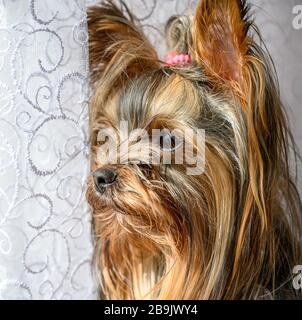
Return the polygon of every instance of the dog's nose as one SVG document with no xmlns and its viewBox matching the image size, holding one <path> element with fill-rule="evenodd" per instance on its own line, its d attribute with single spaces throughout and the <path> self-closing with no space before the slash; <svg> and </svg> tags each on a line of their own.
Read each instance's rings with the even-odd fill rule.
<svg viewBox="0 0 302 320">
<path fill-rule="evenodd" d="M 94 183 L 96 187 L 99 191 L 103 191 L 105 187 L 112 185 L 116 180 L 117 176 L 116 172 L 112 169 L 97 169 L 93 174 Z"/>
</svg>

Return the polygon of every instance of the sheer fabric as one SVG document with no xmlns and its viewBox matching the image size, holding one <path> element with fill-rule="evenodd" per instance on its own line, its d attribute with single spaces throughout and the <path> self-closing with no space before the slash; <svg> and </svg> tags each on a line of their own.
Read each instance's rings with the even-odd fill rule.
<svg viewBox="0 0 302 320">
<path fill-rule="evenodd" d="M 0 210 L 0 299 L 83 299 L 96 297 L 91 272 L 92 243 L 91 238 L 90 212 L 85 200 L 85 188 L 89 165 L 88 156 L 88 94 L 87 35 L 85 1 L 81 0 L 10 0 L 0 2 Z"/>
</svg>

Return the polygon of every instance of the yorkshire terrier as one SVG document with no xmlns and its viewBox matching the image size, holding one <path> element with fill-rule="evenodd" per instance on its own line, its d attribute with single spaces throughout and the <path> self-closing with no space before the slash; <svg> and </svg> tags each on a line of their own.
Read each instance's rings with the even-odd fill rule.
<svg viewBox="0 0 302 320">
<path fill-rule="evenodd" d="M 292 271 L 295 265 L 302 264 L 301 251 L 301 201 L 289 168 L 290 151 L 295 149 L 281 101 L 273 64 L 250 14 L 250 6 L 243 0 L 200 0 L 194 16 L 172 16 L 165 25 L 168 53 L 165 62 L 161 60 L 143 32 L 139 23 L 123 1 L 105 1 L 88 9 L 89 49 L 92 94 L 90 106 L 92 173 L 88 183 L 87 198 L 93 210 L 95 244 L 95 265 L 99 278 L 101 298 L 110 299 L 278 299 L 299 297 L 292 285 Z M 173 131 L 183 132 L 189 129 L 194 133 L 190 138 L 193 155 L 199 155 L 201 171 L 188 173 L 194 165 L 186 155 L 182 163 L 175 158 L 179 137 Z M 160 131 L 158 142 L 147 144 L 145 135 Z M 117 161 L 113 160 L 112 146 L 118 146 Z M 152 150 L 157 156 L 158 162 L 148 161 Z M 125 156 L 125 145 L 132 147 L 126 161 Z M 162 160 L 167 151 L 171 156 L 170 163 Z M 201 136 L 204 129 L 204 141 L 197 138 Z M 141 147 L 136 149 L 132 146 L 140 143 Z M 182 144 L 178 150 L 186 150 Z"/>
</svg>

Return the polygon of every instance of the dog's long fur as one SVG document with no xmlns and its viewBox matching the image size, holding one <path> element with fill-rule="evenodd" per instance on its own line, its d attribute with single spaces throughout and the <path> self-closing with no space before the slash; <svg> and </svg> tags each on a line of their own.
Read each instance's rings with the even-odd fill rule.
<svg viewBox="0 0 302 320">
<path fill-rule="evenodd" d="M 250 9 L 244 0 L 200 0 L 194 17 L 171 17 L 166 28 L 168 46 L 178 53 L 190 53 L 194 62 L 184 66 L 165 66 L 158 58 L 155 50 L 144 36 L 138 23 L 123 2 L 106 1 L 88 10 L 90 64 L 93 93 L 90 106 L 92 170 L 103 167 L 96 157 L 98 148 L 97 133 L 103 127 L 113 127 L 118 134 L 119 121 L 127 120 L 131 130 L 138 128 L 204 128 L 206 133 L 206 164 L 204 173 L 196 176 L 187 175 L 184 166 L 172 165 L 147 166 L 143 165 L 117 165 L 113 168 L 118 171 L 118 182 L 103 194 L 97 194 L 90 179 L 87 197 L 93 209 L 96 242 L 95 259 L 100 281 L 102 299 L 250 299 L 295 297 L 296 293 L 292 288 L 291 278 L 294 265 L 301 264 L 301 202 L 289 169 L 289 145 L 294 146 L 280 99 L 277 82 L 270 58 L 261 45 L 261 37 L 249 15 Z"/>
</svg>

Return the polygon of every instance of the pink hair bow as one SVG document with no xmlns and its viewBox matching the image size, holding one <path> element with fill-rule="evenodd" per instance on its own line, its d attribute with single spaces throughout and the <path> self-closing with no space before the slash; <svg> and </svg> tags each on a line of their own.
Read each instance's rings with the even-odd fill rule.
<svg viewBox="0 0 302 320">
<path fill-rule="evenodd" d="M 180 64 L 191 63 L 192 61 L 191 56 L 187 54 L 179 54 L 172 52 L 169 52 L 165 58 L 165 63 L 168 65 L 176 65 Z"/>
</svg>

